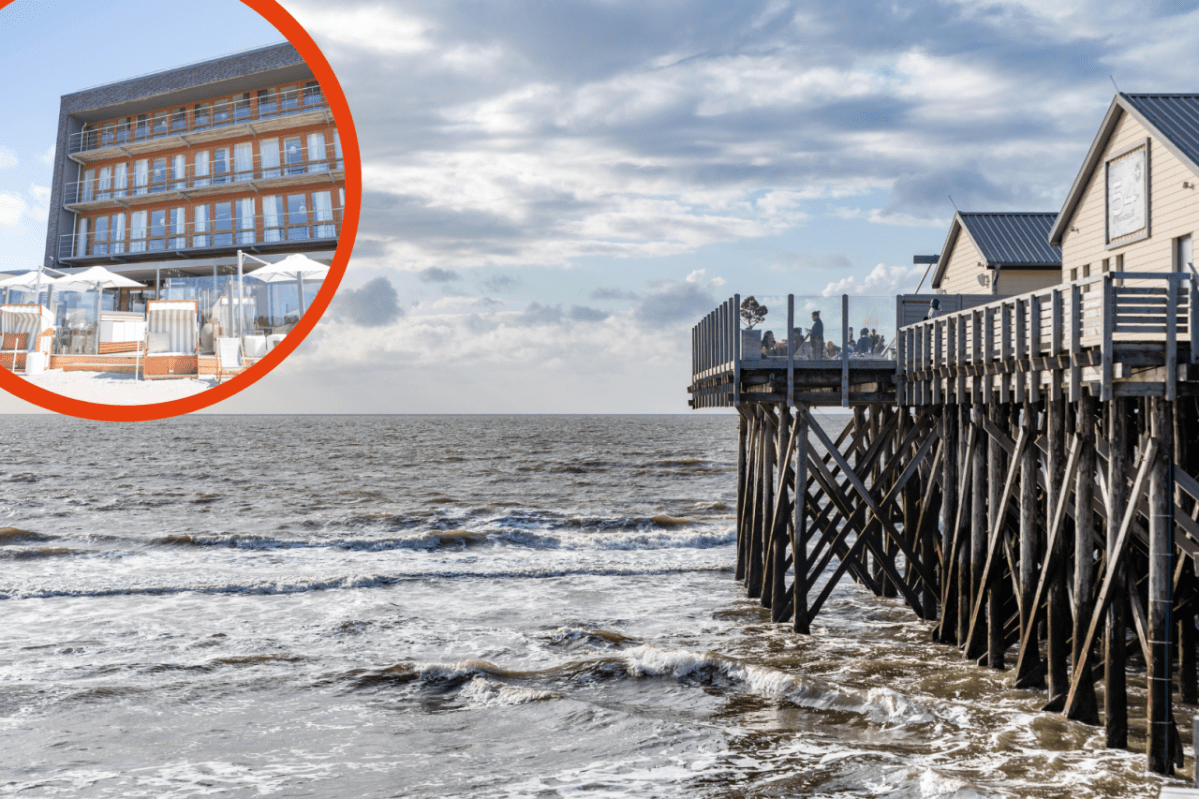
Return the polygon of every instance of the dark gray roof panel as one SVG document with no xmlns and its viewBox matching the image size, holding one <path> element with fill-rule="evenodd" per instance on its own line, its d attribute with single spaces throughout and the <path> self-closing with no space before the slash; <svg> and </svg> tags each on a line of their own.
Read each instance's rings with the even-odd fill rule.
<svg viewBox="0 0 1199 799">
<path fill-rule="evenodd" d="M 959 213 L 962 222 L 989 265 L 1012 266 L 1061 265 L 1061 251 L 1059 247 L 1051 247 L 1048 242 L 1050 231 L 1056 218 L 1057 213 Z"/>
<path fill-rule="evenodd" d="M 1177 147 L 1194 163 L 1199 163 L 1199 94 L 1123 94 L 1122 97 L 1154 127 Z"/>
</svg>

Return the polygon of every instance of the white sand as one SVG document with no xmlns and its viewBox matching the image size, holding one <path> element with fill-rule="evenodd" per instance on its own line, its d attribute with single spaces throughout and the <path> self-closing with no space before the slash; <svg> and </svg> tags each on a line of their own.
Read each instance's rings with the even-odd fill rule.
<svg viewBox="0 0 1199 799">
<path fill-rule="evenodd" d="M 66 397 L 96 403 L 116 405 L 136 405 L 163 402 L 194 395 L 216 385 L 216 381 L 190 378 L 151 380 L 139 380 L 128 374 L 54 370 L 47 370 L 40 374 L 23 377 L 33 384 Z"/>
</svg>

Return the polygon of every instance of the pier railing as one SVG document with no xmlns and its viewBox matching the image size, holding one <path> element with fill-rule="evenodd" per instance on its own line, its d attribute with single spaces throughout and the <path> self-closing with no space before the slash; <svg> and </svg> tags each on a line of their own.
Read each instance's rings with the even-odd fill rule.
<svg viewBox="0 0 1199 799">
<path fill-rule="evenodd" d="M 1112 398 L 1116 348 L 1144 347 L 1144 366 L 1163 366 L 1164 398 L 1174 400 L 1177 395 L 1179 341 L 1191 342 L 1191 331 L 1199 327 L 1199 277 L 1193 271 L 1186 273 L 1151 273 L 1113 272 L 939 316 L 900 329 L 898 340 L 897 384 L 900 404 L 941 403 L 943 390 L 965 395 L 968 382 L 980 378 L 996 382 L 1001 402 L 1039 401 L 1044 372 L 1062 372 L 1062 380 L 1050 380 L 1047 389 L 1057 393 L 1068 372 L 1069 401 L 1077 401 L 1084 378 L 1099 381 L 1101 401 Z M 1199 346 L 1189 348 L 1190 363 L 1199 363 Z"/>
</svg>

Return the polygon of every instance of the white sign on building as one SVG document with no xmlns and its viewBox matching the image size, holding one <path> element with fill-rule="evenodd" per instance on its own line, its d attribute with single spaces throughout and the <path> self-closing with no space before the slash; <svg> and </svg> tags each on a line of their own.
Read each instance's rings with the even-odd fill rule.
<svg viewBox="0 0 1199 799">
<path fill-rule="evenodd" d="M 1108 240 L 1111 241 L 1144 231 L 1147 227 L 1146 176 L 1146 146 L 1140 146 L 1108 162 L 1107 167 L 1107 218 Z"/>
</svg>

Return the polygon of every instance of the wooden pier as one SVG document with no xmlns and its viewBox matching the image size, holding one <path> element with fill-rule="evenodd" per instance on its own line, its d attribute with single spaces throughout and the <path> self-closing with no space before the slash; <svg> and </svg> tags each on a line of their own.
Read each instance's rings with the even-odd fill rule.
<svg viewBox="0 0 1199 799">
<path fill-rule="evenodd" d="M 1128 746 L 1128 681 L 1146 681 L 1148 769 L 1167 775 L 1183 763 L 1176 716 L 1199 701 L 1196 616 L 1199 605 L 1199 347 L 1192 347 L 1190 331 L 1199 327 L 1199 280 L 1186 273 L 1106 273 L 1098 277 L 990 302 L 899 328 L 892 360 L 848 357 L 844 336 L 840 360 L 799 360 L 789 344 L 786 358 L 763 359 L 742 351 L 739 296 L 721 305 L 693 329 L 692 407 L 731 407 L 739 412 L 736 577 L 774 620 L 806 635 L 838 582 L 846 575 L 879 596 L 900 598 L 929 625 L 932 637 L 983 667 L 1011 670 L 1013 687 L 1045 689 L 1044 710 L 1105 728 L 1108 747 Z M 821 407 L 848 407 L 853 414 L 841 429 L 826 430 L 812 410 Z"/>
</svg>

